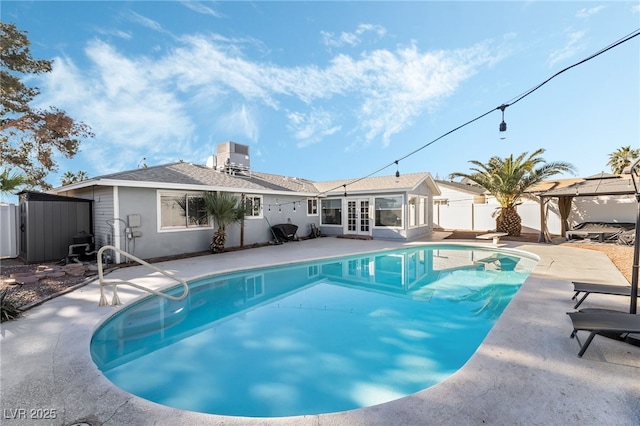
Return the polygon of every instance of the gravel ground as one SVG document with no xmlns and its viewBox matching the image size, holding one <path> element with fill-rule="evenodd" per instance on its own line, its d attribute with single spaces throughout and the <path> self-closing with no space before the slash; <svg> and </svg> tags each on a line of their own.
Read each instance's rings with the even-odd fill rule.
<svg viewBox="0 0 640 426">
<path fill-rule="evenodd" d="M 76 288 L 91 281 L 95 277 L 95 273 L 88 273 L 83 276 L 76 276 L 66 275 L 60 278 L 44 278 L 35 283 L 22 285 L 12 284 L 9 278 L 11 274 L 16 273 L 34 272 L 37 268 L 38 264 L 29 265 L 19 264 L 19 260 L 0 261 L 0 292 L 7 290 L 6 300 L 18 308 L 25 309 Z M 560 244 L 574 247 L 602 251 L 608 256 L 630 283 L 633 261 L 633 247 L 609 243 L 592 243 L 587 241 L 579 242 L 565 242 Z M 519 237 L 503 237 L 502 240 L 506 241 L 537 242 L 538 234 L 524 234 Z M 456 231 L 447 239 L 474 239 L 477 233 L 471 232 L 460 232 Z M 167 258 L 157 260 L 169 260 Z"/>
</svg>

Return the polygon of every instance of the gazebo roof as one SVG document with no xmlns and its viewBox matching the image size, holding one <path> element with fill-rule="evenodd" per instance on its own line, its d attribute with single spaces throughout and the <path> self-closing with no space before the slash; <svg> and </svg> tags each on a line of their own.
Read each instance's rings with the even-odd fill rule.
<svg viewBox="0 0 640 426">
<path fill-rule="evenodd" d="M 565 186 L 548 190 L 540 193 L 540 197 L 559 197 L 566 196 L 570 197 L 585 196 L 623 195 L 630 195 L 635 194 L 635 188 L 630 174 L 616 175 L 601 173 L 596 175 L 585 178 L 581 181 Z"/>
</svg>

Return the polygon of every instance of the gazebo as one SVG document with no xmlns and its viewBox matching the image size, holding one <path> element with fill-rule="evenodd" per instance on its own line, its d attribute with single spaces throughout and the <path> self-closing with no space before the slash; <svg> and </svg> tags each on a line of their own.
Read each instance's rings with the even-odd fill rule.
<svg viewBox="0 0 640 426">
<path fill-rule="evenodd" d="M 546 204 L 553 198 L 558 198 L 558 206 L 561 222 L 561 234 L 564 236 L 569 227 L 568 220 L 574 198 L 579 197 L 615 196 L 630 195 L 636 194 L 631 174 L 624 174 L 620 175 L 608 174 L 603 172 L 586 178 L 578 182 L 560 188 L 552 189 L 539 193 L 540 210 L 541 224 L 538 242 L 549 242 L 550 240 L 547 230 L 545 208 Z"/>
</svg>

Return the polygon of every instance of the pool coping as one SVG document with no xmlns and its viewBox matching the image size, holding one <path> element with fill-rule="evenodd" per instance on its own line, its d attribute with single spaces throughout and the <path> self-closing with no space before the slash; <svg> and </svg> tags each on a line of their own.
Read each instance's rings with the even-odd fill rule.
<svg viewBox="0 0 640 426">
<path fill-rule="evenodd" d="M 499 245 L 539 255 L 540 261 L 473 356 L 459 371 L 442 383 L 401 399 L 372 407 L 331 414 L 278 418 L 247 418 L 209 415 L 164 407 L 126 393 L 107 380 L 91 361 L 88 342 L 97 326 L 115 311 L 115 307 L 98 307 L 99 293 L 97 284 L 91 283 L 34 308 L 17 321 L 2 324 L 0 346 L 0 399 L 4 424 L 25 424 L 24 419 L 39 424 L 67 425 L 75 423 L 127 425 L 163 424 L 292 425 L 482 424 L 562 423 L 567 424 L 632 424 L 640 417 L 640 385 L 635 378 L 640 370 L 640 348 L 597 336 L 583 358 L 577 358 L 578 343 L 570 338 L 571 324 L 565 312 L 572 311 L 570 280 L 600 281 L 621 284 L 627 281 L 602 252 L 547 244 L 527 244 L 502 241 Z M 292 261 L 368 252 L 419 244 L 425 241 L 407 243 L 322 238 L 281 245 L 166 262 L 160 264 L 185 278 L 193 278 L 201 269 L 221 264 L 229 271 L 247 266 L 258 266 L 279 260 Z M 153 274 L 140 273 L 139 267 L 116 270 L 110 277 L 127 279 L 136 276 L 140 283 L 162 287 L 165 283 Z M 589 299 L 589 306 L 628 310 L 628 298 L 599 295 Z M 26 414 L 43 415 L 45 410 L 55 410 L 55 419 L 13 418 L 23 413 Z M 141 297 L 137 290 L 120 290 L 121 299 L 128 302 Z M 475 241 L 438 241 L 442 243 L 494 247 L 490 244 Z"/>
</svg>

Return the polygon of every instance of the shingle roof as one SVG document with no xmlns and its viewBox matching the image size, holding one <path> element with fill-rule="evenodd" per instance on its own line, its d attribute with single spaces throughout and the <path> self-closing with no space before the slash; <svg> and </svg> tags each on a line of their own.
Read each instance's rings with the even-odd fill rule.
<svg viewBox="0 0 640 426">
<path fill-rule="evenodd" d="M 440 180 L 435 180 L 438 185 L 448 186 L 457 190 L 471 193 L 481 195 L 487 192 L 484 188 L 476 184 L 472 184 L 459 182 L 446 181 Z"/>
<path fill-rule="evenodd" d="M 181 162 L 121 172 L 101 176 L 91 179 L 95 181 L 128 181 L 141 183 L 146 182 L 182 185 L 192 185 L 229 188 L 247 190 L 259 190 L 305 192 L 313 193 L 317 192 L 313 182 L 308 180 L 256 172 L 248 172 L 233 175 L 204 166 Z"/>
<path fill-rule="evenodd" d="M 399 177 L 389 176 L 368 177 L 363 179 L 349 179 L 324 182 L 316 182 L 306 179 L 249 171 L 241 173 L 231 174 L 216 170 L 205 166 L 182 162 L 174 163 L 114 173 L 97 177 L 77 183 L 65 186 L 63 190 L 74 189 L 99 184 L 108 185 L 121 185 L 125 182 L 132 186 L 144 186 L 171 187 L 180 188 L 180 186 L 208 187 L 212 190 L 234 189 L 246 192 L 286 192 L 325 195 L 342 194 L 346 183 L 348 192 L 384 191 L 389 190 L 409 190 L 415 188 L 427 179 L 433 191 L 439 193 L 438 189 L 428 173 L 420 173 L 404 174 Z"/>
<path fill-rule="evenodd" d="M 346 188 L 347 192 L 357 192 L 412 189 L 431 176 L 427 173 L 412 173 L 410 174 L 401 174 L 399 178 L 392 176 L 383 176 L 369 177 L 361 180 L 351 179 L 338 180 L 323 182 L 316 182 L 315 185 L 319 192 L 329 194 L 342 194 L 345 189 L 343 185 L 347 185 Z"/>
</svg>

